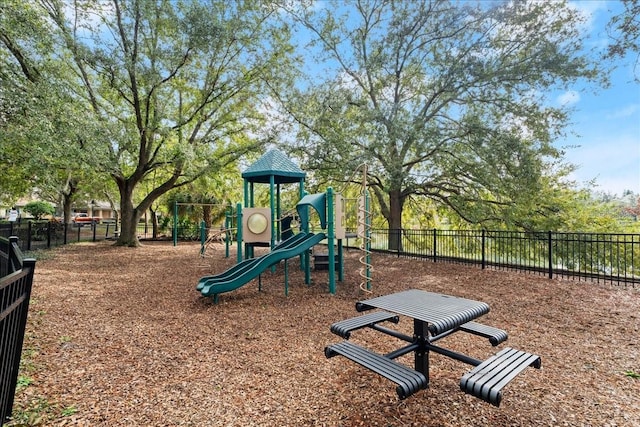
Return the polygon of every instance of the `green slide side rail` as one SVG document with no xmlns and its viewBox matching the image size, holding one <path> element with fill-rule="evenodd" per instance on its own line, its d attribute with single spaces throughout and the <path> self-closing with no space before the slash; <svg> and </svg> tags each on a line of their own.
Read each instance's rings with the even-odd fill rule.
<svg viewBox="0 0 640 427">
<path fill-rule="evenodd" d="M 283 260 L 297 256 L 308 250 L 319 243 L 327 237 L 322 233 L 314 234 L 309 232 L 298 242 L 293 246 L 272 251 L 256 259 L 258 262 L 238 276 L 232 279 L 208 284 L 203 287 L 201 291 L 203 296 L 211 297 L 221 293 L 232 291 L 242 286 L 258 276 L 265 270 Z"/>
</svg>

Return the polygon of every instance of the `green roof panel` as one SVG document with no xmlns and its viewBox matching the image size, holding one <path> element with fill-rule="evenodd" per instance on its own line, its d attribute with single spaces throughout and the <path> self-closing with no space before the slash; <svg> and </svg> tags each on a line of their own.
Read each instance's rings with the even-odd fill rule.
<svg viewBox="0 0 640 427">
<path fill-rule="evenodd" d="M 287 183 L 294 183 L 303 181 L 307 174 L 296 165 L 283 153 L 275 148 L 266 153 L 242 173 L 242 178 L 250 182 L 269 183 L 272 175 L 274 178 L 274 183 L 278 184 Z"/>
</svg>

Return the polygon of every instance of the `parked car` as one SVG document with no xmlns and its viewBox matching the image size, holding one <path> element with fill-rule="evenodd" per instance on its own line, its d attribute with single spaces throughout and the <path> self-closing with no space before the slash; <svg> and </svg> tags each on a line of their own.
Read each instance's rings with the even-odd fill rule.
<svg viewBox="0 0 640 427">
<path fill-rule="evenodd" d="M 78 213 L 72 218 L 72 222 L 77 225 L 91 224 L 92 223 L 98 224 L 102 221 L 100 217 L 92 217 L 85 213 Z"/>
</svg>

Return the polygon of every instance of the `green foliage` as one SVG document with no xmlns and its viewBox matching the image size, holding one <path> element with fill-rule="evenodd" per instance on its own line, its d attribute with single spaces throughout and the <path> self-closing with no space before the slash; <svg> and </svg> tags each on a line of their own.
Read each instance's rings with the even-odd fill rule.
<svg viewBox="0 0 640 427">
<path fill-rule="evenodd" d="M 177 233 L 178 239 L 185 240 L 197 240 L 200 235 L 200 222 L 193 221 L 188 218 L 179 218 L 177 224 Z"/>
<path fill-rule="evenodd" d="M 228 203 L 220 202 L 216 196 L 210 193 L 198 193 L 187 188 L 184 192 L 180 191 L 175 191 L 167 195 L 164 199 L 166 212 L 170 212 L 171 219 L 174 213 L 174 207 L 178 202 L 178 215 L 179 221 L 187 221 L 199 226 L 200 221 L 206 221 L 208 228 L 214 223 L 219 223 L 224 217 L 228 207 Z"/>
<path fill-rule="evenodd" d="M 612 18 L 608 25 L 608 30 L 609 36 L 612 40 L 604 57 L 606 59 L 615 59 L 619 60 L 623 58 L 628 54 L 632 55 L 635 61 L 635 80 L 640 83 L 640 0 L 623 0 L 624 11 Z"/>
<path fill-rule="evenodd" d="M 159 227 L 161 231 L 166 231 L 170 226 L 172 221 L 172 217 L 168 215 L 164 215 L 161 219 L 160 222 Z"/>
<path fill-rule="evenodd" d="M 170 204 L 162 197 L 175 189 L 188 189 L 194 200 L 239 201 L 242 196 L 239 159 L 255 157 L 284 130 L 298 133 L 290 151 L 304 160 L 310 192 L 347 180 L 362 162 L 369 164 L 371 193 L 375 227 L 480 226 L 489 229 L 638 231 L 638 222 L 612 204 L 594 205 L 587 195 L 572 191 L 571 166 L 563 163 L 563 153 L 552 145 L 562 133 L 569 111 L 552 108 L 542 94 L 606 74 L 581 54 L 580 16 L 563 2 L 363 2 L 360 7 L 345 7 L 341 1 L 308 7 L 309 2 L 285 2 L 289 16 L 273 9 L 279 2 L 229 2 L 224 0 L 172 2 L 114 0 L 121 15 L 99 0 L 28 2 L 9 0 L 0 5 L 0 183 L 0 200 L 11 200 L 37 187 L 42 198 L 68 208 L 75 199 L 108 199 L 122 208 L 121 244 L 135 244 L 135 224 L 145 212 Z M 336 72 L 311 73 L 306 81 L 293 85 L 299 67 L 289 40 L 296 21 L 316 35 L 304 48 L 322 61 L 317 67 L 338 63 Z M 612 57 L 637 50 L 638 0 L 624 0 L 625 12 L 611 21 Z M 277 96 L 298 127 L 273 108 L 267 95 Z M 284 207 L 295 205 L 298 191 L 283 192 Z"/>
<path fill-rule="evenodd" d="M 410 2 L 364 2 L 357 8 L 341 8 L 338 1 L 324 8 L 288 9 L 291 16 L 318 36 L 313 41 L 324 59 L 338 65 L 338 71 L 313 77 L 302 90 L 295 87 L 282 96 L 284 104 L 300 125 L 294 151 L 307 160 L 305 168 L 314 171 L 312 179 L 322 182 L 346 179 L 363 161 L 369 165 L 371 189 L 390 228 L 401 228 L 405 204 L 424 197 L 432 201 L 431 212 L 444 207 L 466 224 L 501 225 L 526 229 L 554 218 L 560 197 L 572 187 L 567 178 L 572 166 L 563 164 L 563 153 L 552 145 L 567 123 L 568 111 L 550 107 L 543 94 L 580 80 L 596 80 L 607 73 L 599 73 L 598 65 L 582 55 L 581 15 L 562 2 L 515 2 L 467 3 L 414 1 Z"/>
<path fill-rule="evenodd" d="M 55 211 L 54 207 L 50 204 L 46 202 L 40 201 L 33 201 L 25 204 L 24 210 L 34 216 L 37 221 L 46 215 L 53 215 Z"/>
<path fill-rule="evenodd" d="M 33 383 L 33 378 L 29 377 L 30 376 L 19 375 L 17 381 L 16 389 L 16 393 Z"/>
<path fill-rule="evenodd" d="M 81 193 L 83 184 L 101 190 L 107 177 L 119 191 L 122 227 L 119 244 L 136 244 L 135 223 L 165 193 L 232 166 L 245 154 L 258 150 L 273 137 L 264 126 L 265 120 L 260 110 L 262 96 L 267 89 L 282 86 L 290 68 L 287 27 L 276 20 L 272 9 L 256 2 L 198 1 L 182 2 L 114 1 L 112 7 L 95 0 L 81 0 L 68 4 L 57 1 L 28 3 L 31 14 L 25 22 L 48 29 L 46 33 L 18 31 L 17 25 L 21 20 L 21 1 L 7 4 L 11 19 L 0 21 L 4 45 L 0 54 L 11 58 L 15 69 L 21 70 L 20 58 L 25 57 L 33 67 L 23 68 L 23 79 L 32 83 L 26 95 L 39 93 L 34 86 L 42 84 L 44 96 L 34 108 L 38 115 L 14 115 L 31 120 L 16 120 L 11 135 L 25 134 L 34 146 L 42 183 L 39 187 L 49 194 L 63 196 L 66 204 Z M 39 40 L 47 41 L 49 47 L 27 56 Z M 12 97 L 16 102 L 30 98 L 23 95 Z M 21 177 L 26 175 L 19 169 L 11 172 Z M 17 47 L 9 50 L 9 39 Z"/>
<path fill-rule="evenodd" d="M 0 179 L 3 183 L 2 190 L 16 197 L 30 192 L 37 188 L 41 199 L 62 205 L 70 203 L 75 190 L 93 184 L 87 181 L 96 176 L 96 171 L 104 156 L 93 143 L 99 128 L 82 98 L 77 96 L 80 92 L 79 87 L 74 81 L 75 77 L 63 64 L 54 47 L 50 23 L 47 22 L 46 12 L 41 3 L 14 1 L 3 2 L 0 17 L 0 57 L 3 61 L 0 80 L 0 105 L 7 108 L 0 108 L 0 159 L 5 166 L 0 171 Z M 25 181 L 24 176 L 34 177 Z"/>
</svg>

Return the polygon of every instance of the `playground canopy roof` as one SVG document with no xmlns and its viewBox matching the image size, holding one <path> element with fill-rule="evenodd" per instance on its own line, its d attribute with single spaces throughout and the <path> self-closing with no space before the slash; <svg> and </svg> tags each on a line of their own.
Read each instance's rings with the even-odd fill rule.
<svg viewBox="0 0 640 427">
<path fill-rule="evenodd" d="M 269 183 L 273 175 L 275 184 L 294 183 L 303 181 L 307 174 L 296 165 L 283 153 L 275 148 L 266 153 L 242 173 L 242 178 L 250 182 L 265 183 Z"/>
</svg>

